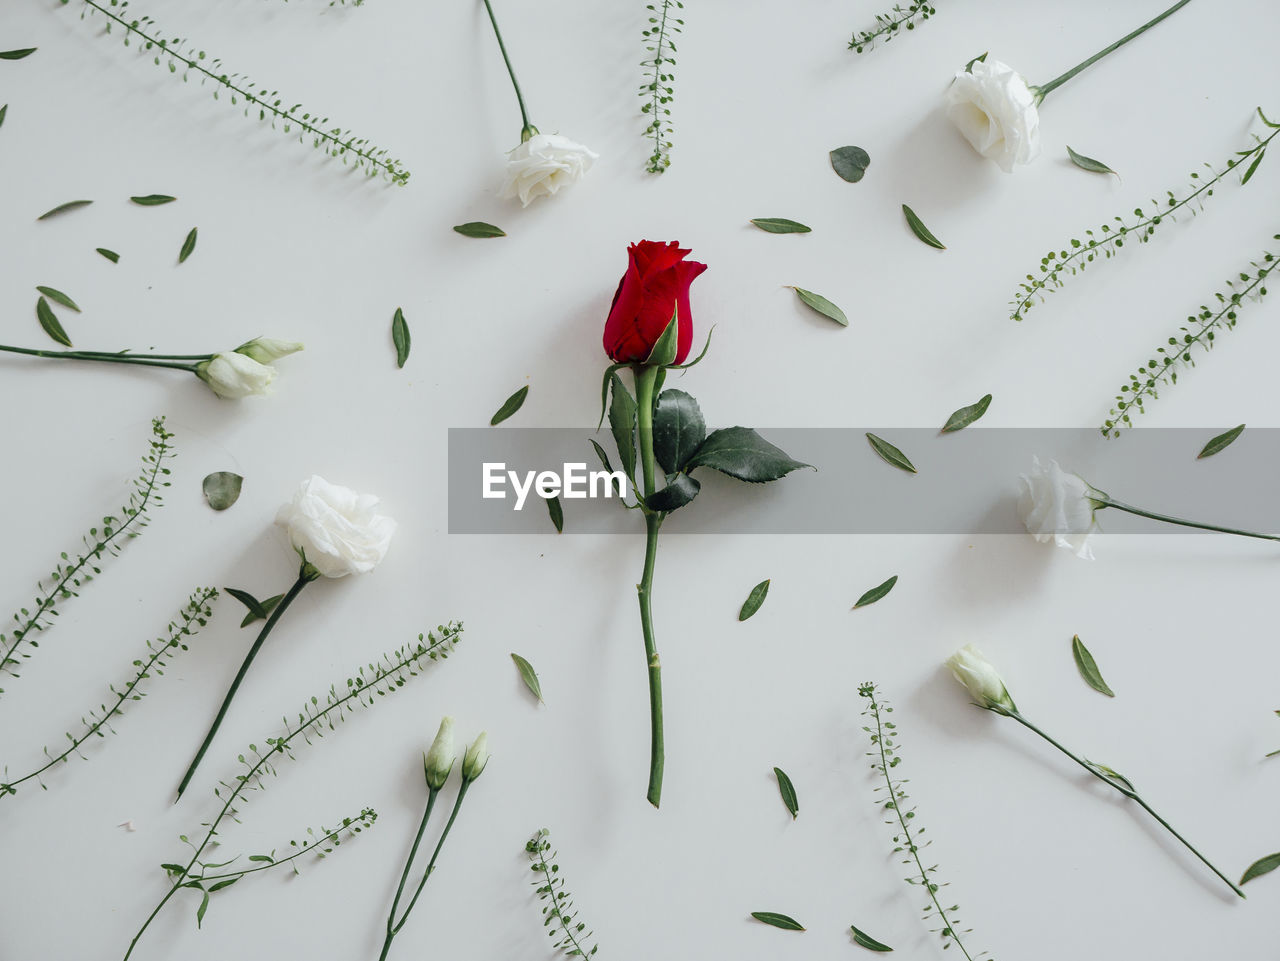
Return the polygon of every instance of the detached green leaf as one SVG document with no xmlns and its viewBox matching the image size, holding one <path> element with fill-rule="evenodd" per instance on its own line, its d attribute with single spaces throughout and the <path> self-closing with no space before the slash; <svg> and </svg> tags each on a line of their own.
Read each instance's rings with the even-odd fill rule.
<svg viewBox="0 0 1280 961">
<path fill-rule="evenodd" d="M 179 264 L 184 263 L 194 250 L 196 246 L 198 233 L 198 229 L 193 226 L 186 237 L 179 252 L 178 261 Z"/>
<path fill-rule="evenodd" d="M 776 777 L 780 794 L 784 804 L 794 819 L 798 816 L 798 802 L 794 786 L 787 774 L 775 765 L 773 769 Z"/>
<path fill-rule="evenodd" d="M 120 258 L 118 253 L 106 248 L 100 248 L 94 248 L 99 254 L 113 263 L 118 263 Z"/>
<path fill-rule="evenodd" d="M 72 342 L 53 312 L 44 296 L 37 299 L 36 312 L 38 320 L 42 328 L 51 339 L 67 347 L 73 347 Z"/>
<path fill-rule="evenodd" d="M 908 205 L 903 204 L 902 209 L 907 222 L 914 234 L 924 243 L 938 249 L 946 249 L 945 245 L 937 239 Z"/>
<path fill-rule="evenodd" d="M 756 227 L 769 233 L 782 234 L 811 232 L 811 228 L 795 221 L 783 218 L 757 218 L 750 221 Z"/>
<path fill-rule="evenodd" d="M 37 285 L 35 289 L 50 300 L 76 312 L 80 312 L 78 305 L 66 294 L 52 287 Z"/>
<path fill-rule="evenodd" d="M 484 222 L 470 222 L 458 225 L 451 228 L 456 232 L 468 237 L 477 238 L 491 238 L 508 236 L 501 228 Z"/>
<path fill-rule="evenodd" d="M 220 471 L 211 473 L 204 478 L 202 486 L 204 495 L 212 509 L 216 511 L 223 511 L 232 506 L 238 499 L 242 490 L 243 477 L 233 472 Z"/>
<path fill-rule="evenodd" d="M 1115 697 L 1114 693 L 1102 677 L 1096 663 L 1091 653 L 1076 634 L 1072 640 L 1072 651 L 1077 666 L 1082 677 L 1091 688 L 1109 697 Z"/>
<path fill-rule="evenodd" d="M 988 409 L 992 399 L 992 394 L 986 394 L 978 401 L 973 404 L 956 410 L 948 419 L 941 429 L 941 433 L 948 433 L 963 429 L 982 417 Z"/>
<path fill-rule="evenodd" d="M 849 321 L 842 309 L 824 297 L 811 291 L 798 287 L 792 286 L 800 300 L 806 305 L 817 312 L 843 326 L 849 326 Z"/>
<path fill-rule="evenodd" d="M 1248 867 L 1244 873 L 1239 883 L 1243 885 L 1249 881 L 1269 873 L 1280 867 L 1280 853 L 1276 853 L 1261 858 Z"/>
<path fill-rule="evenodd" d="M 403 368 L 410 352 L 411 346 L 411 337 L 409 329 L 401 308 L 397 307 L 393 317 L 392 326 L 392 338 L 396 353 L 398 368 Z"/>
<path fill-rule="evenodd" d="M 845 181 L 855 183 L 862 179 L 870 162 L 869 154 L 862 148 L 855 146 L 844 146 L 830 151 L 829 158 L 834 171 Z"/>
<path fill-rule="evenodd" d="M 887 595 L 895 587 L 899 575 L 893 575 L 884 582 L 862 594 L 853 607 L 854 610 L 873 604 Z"/>
<path fill-rule="evenodd" d="M 1201 459 L 1215 455 L 1234 442 L 1241 434 L 1245 428 L 1245 423 L 1240 425 L 1210 439 L 1202 449 L 1197 458 Z"/>
<path fill-rule="evenodd" d="M 690 472 L 699 466 L 706 466 L 746 482 L 761 483 L 774 481 L 797 469 L 812 466 L 795 460 L 780 449 L 762 438 L 752 428 L 732 427 L 715 431 L 709 435 L 689 461 L 686 470 Z"/>
<path fill-rule="evenodd" d="M 34 53 L 39 48 L 25 48 L 23 49 L 17 49 L 0 52 L 0 60 L 7 60 L 14 61 L 23 59 Z"/>
<path fill-rule="evenodd" d="M 904 471 L 912 473 L 918 473 L 917 469 L 906 456 L 896 447 L 873 433 L 867 432 L 866 436 L 873 450 L 887 463 Z"/>
<path fill-rule="evenodd" d="M 554 496 L 545 499 L 550 518 L 554 526 L 558 533 L 562 533 L 564 520 L 562 505 L 558 496 Z"/>
<path fill-rule="evenodd" d="M 677 389 L 667 389 L 658 396 L 653 419 L 653 445 L 656 460 L 666 473 L 675 473 L 682 470 L 706 437 L 705 421 L 696 400 L 689 394 Z"/>
<path fill-rule="evenodd" d="M 738 617 L 739 622 L 746 620 L 755 614 L 764 602 L 767 596 L 770 584 L 770 579 L 766 579 L 753 587 L 748 596 L 742 605 Z"/>
<path fill-rule="evenodd" d="M 859 929 L 856 925 L 850 925 L 854 939 L 857 944 L 869 950 L 877 952 L 893 952 L 892 948 L 878 941 Z"/>
<path fill-rule="evenodd" d="M 490 424 L 494 426 L 506 420 L 519 410 L 525 401 L 529 390 L 529 385 L 525 385 L 512 394 L 501 406 L 491 419 Z"/>
<path fill-rule="evenodd" d="M 75 200 L 58 205 L 55 207 L 38 217 L 36 221 L 42 221 L 63 213 L 93 204 L 93 200 Z"/>
<path fill-rule="evenodd" d="M 784 914 L 766 911 L 754 912 L 750 914 L 755 920 L 786 930 L 803 931 L 806 929 L 792 918 Z"/>
<path fill-rule="evenodd" d="M 176 201 L 176 197 L 166 195 L 154 194 L 149 195 L 133 196 L 129 199 L 135 204 L 143 206 L 155 206 L 162 205 Z"/>
<path fill-rule="evenodd" d="M 1097 173 L 1118 175 L 1112 168 L 1098 160 L 1080 154 L 1073 149 L 1068 144 L 1067 149 L 1071 161 L 1078 167 L 1084 170 Z"/>
<path fill-rule="evenodd" d="M 545 703 L 542 693 L 539 679 L 536 672 L 528 660 L 513 652 L 510 655 L 517 668 L 521 678 L 532 694 L 541 702 Z"/>
</svg>

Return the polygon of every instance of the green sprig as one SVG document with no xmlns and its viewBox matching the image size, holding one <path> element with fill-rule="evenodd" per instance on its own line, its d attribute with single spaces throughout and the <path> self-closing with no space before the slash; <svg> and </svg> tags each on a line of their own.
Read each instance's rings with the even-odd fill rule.
<svg viewBox="0 0 1280 961">
<path fill-rule="evenodd" d="M 639 94 L 645 101 L 641 109 L 650 121 L 643 134 L 653 142 L 653 151 L 647 162 L 647 172 L 662 173 L 669 167 L 673 133 L 670 105 L 674 97 L 674 74 L 671 69 L 677 64 L 673 56 L 677 51 L 673 38 L 683 32 L 684 20 L 675 16 L 675 11 L 684 9 L 684 3 L 679 0 L 661 0 L 660 7 L 653 4 L 645 6 L 651 15 L 648 19 L 648 25 L 642 34 L 648 56 L 640 62 L 645 72 L 645 82 L 641 85 Z"/>
<path fill-rule="evenodd" d="M 848 44 L 848 48 L 860 53 L 873 48 L 878 40 L 887 43 L 902 31 L 912 31 L 917 24 L 927 20 L 937 12 L 933 4 L 926 2 L 913 2 L 904 6 L 896 3 L 889 12 L 876 15 L 876 25 L 872 30 L 855 31 Z"/>
<path fill-rule="evenodd" d="M 538 878 L 532 882 L 540 899 L 544 902 L 542 913 L 549 937 L 555 939 L 554 947 L 568 957 L 585 958 L 594 956 L 598 950 L 598 944 L 591 943 L 594 934 L 580 921 L 571 897 L 565 889 L 565 883 L 556 860 L 557 854 L 551 850 L 548 830 L 544 828 L 536 832 L 525 847 L 532 863 L 531 868 Z"/>
</svg>

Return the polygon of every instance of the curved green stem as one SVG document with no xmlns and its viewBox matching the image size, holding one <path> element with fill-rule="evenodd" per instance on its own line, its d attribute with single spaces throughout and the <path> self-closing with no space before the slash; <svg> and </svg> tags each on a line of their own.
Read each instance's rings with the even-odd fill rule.
<svg viewBox="0 0 1280 961">
<path fill-rule="evenodd" d="M 1275 535 L 1248 531 L 1210 524 L 1197 522 L 1149 511 L 1114 500 L 1108 497 L 1103 503 L 1103 507 L 1111 507 L 1124 512 L 1159 521 L 1185 527 L 1273 541 L 1280 541 L 1280 535 Z"/>
<path fill-rule="evenodd" d="M 402 873 L 387 920 L 385 938 L 379 961 L 386 961 L 395 933 L 394 918 L 414 861 L 439 791 L 427 785 L 429 792 L 425 810 Z"/>
<path fill-rule="evenodd" d="M 538 134 L 537 128 L 531 124 L 527 111 L 523 96 L 491 5 L 490 0 L 483 0 L 507 69 L 516 94 L 522 119 L 522 142 L 526 142 L 533 136 Z"/>
<path fill-rule="evenodd" d="M 195 373 L 195 364 L 180 363 L 173 359 L 157 357 L 150 357 L 87 351 L 56 351 L 35 349 L 4 345 L 0 345 L 0 351 L 45 358 L 105 362 L 157 367 L 180 370 Z M 212 355 L 202 355 L 200 359 L 207 360 Z"/>
<path fill-rule="evenodd" d="M 637 587 L 648 674 L 651 718 L 651 756 L 647 799 L 656 808 L 660 806 L 665 758 L 662 699 L 661 668 L 652 622 L 652 585 L 658 542 L 658 534 L 665 514 L 658 512 L 649 512 L 646 508 L 646 549 L 642 577 Z M 643 484 L 643 495 L 646 500 L 653 495 L 655 487 L 655 460 L 653 446 L 653 417 L 656 381 L 661 367 L 637 366 L 634 370 L 636 387 L 638 435 Z"/>
<path fill-rule="evenodd" d="M 429 878 L 434 871 L 437 860 L 450 831 L 459 812 L 471 781 L 464 777 L 453 808 L 448 819 L 421 880 L 413 896 L 401 917 L 400 921 L 390 930 L 387 943 L 384 947 L 382 958 L 385 958 L 390 945 L 390 940 L 399 932 L 406 922 L 409 915 L 416 904 Z"/>
</svg>

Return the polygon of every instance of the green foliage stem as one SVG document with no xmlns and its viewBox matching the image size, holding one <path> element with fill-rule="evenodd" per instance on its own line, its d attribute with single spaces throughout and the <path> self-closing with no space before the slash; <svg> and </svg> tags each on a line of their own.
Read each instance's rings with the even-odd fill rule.
<svg viewBox="0 0 1280 961">
<path fill-rule="evenodd" d="M 935 6 L 928 2 L 913 2 L 904 6 L 896 3 L 889 12 L 876 15 L 876 26 L 870 31 L 855 31 L 847 46 L 858 54 L 874 47 L 878 40 L 887 43 L 899 34 L 900 30 L 911 31 L 917 24 L 927 20 L 937 12 Z"/>
<path fill-rule="evenodd" d="M 645 72 L 645 81 L 638 92 L 645 102 L 641 109 L 650 121 L 643 134 L 653 142 L 653 150 L 645 168 L 651 173 L 663 173 L 670 165 L 671 138 L 673 134 L 670 105 L 674 97 L 674 74 L 672 70 L 676 63 L 673 56 L 677 51 L 673 38 L 683 31 L 684 20 L 675 16 L 675 11 L 685 9 L 682 0 L 660 0 L 660 6 L 649 4 L 645 7 L 650 13 L 642 36 L 648 56 L 640 62 Z"/>
<path fill-rule="evenodd" d="M 568 957 L 585 958 L 594 956 L 598 950 L 598 944 L 591 944 L 592 932 L 579 920 L 570 895 L 565 889 L 565 883 L 548 839 L 549 831 L 544 828 L 536 832 L 525 847 L 532 863 L 531 868 L 538 878 L 532 882 L 540 899 L 545 903 L 542 909 L 544 927 L 555 941 L 554 947 Z"/>
</svg>

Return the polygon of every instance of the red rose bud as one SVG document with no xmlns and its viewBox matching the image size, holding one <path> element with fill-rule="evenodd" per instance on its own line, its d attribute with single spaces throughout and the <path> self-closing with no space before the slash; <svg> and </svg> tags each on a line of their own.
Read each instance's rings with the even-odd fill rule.
<svg viewBox="0 0 1280 961">
<path fill-rule="evenodd" d="M 647 359 L 674 315 L 678 318 L 675 364 L 684 363 L 692 346 L 693 328 L 689 299 L 689 286 L 706 268 L 705 264 L 683 260 L 692 251 L 680 248 L 677 242 L 661 243 L 643 240 L 628 247 L 629 265 L 617 288 L 605 327 L 603 341 L 605 351 L 615 363 L 640 363 Z"/>
</svg>

